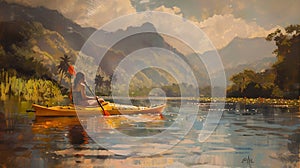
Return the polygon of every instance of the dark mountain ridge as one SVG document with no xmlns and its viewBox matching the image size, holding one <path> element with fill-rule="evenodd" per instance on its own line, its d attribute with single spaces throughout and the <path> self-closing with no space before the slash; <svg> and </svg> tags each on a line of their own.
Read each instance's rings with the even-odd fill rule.
<svg viewBox="0 0 300 168">
<path fill-rule="evenodd" d="M 61 14 L 55 10 L 50 10 L 43 7 L 29 7 L 17 4 L 0 1 L 0 21 L 19 21 L 31 23 L 41 23 L 44 28 L 51 31 L 56 32 L 62 36 L 56 35 L 55 38 L 60 38 L 60 42 L 65 40 L 72 49 L 79 51 L 85 42 L 89 52 L 87 55 L 91 56 L 97 61 L 98 57 L 98 53 L 104 52 L 108 46 L 96 46 L 97 38 L 103 40 L 113 40 L 130 33 L 138 32 L 147 30 L 154 31 L 154 33 L 144 33 L 136 34 L 120 40 L 109 49 L 100 63 L 101 71 L 107 75 L 111 75 L 119 62 L 131 53 L 140 49 L 154 47 L 163 48 L 173 52 L 185 61 L 196 74 L 199 79 L 197 79 L 200 85 L 209 85 L 209 79 L 204 65 L 197 57 L 189 55 L 183 55 L 180 50 L 175 48 L 166 42 L 162 35 L 155 33 L 155 27 L 150 23 L 146 23 L 139 27 L 129 27 L 125 30 L 120 29 L 114 32 L 108 32 L 100 30 L 93 34 L 97 36 L 91 44 L 87 39 L 97 30 L 93 28 L 84 28 L 70 20 L 66 18 Z M 229 75 L 240 72 L 242 67 L 248 67 L 257 64 L 259 68 L 253 67 L 254 70 L 259 71 L 262 69 L 268 68 L 270 59 L 263 59 L 275 57 L 271 53 L 274 49 L 274 43 L 266 42 L 264 38 L 245 39 L 235 38 L 231 43 L 224 48 L 220 49 L 219 52 L 225 68 L 226 73 Z M 45 58 L 49 61 L 49 57 L 53 56 L 54 62 L 63 53 L 59 53 L 66 50 L 60 50 L 58 54 L 52 50 L 55 43 L 51 44 L 45 44 L 45 40 L 38 40 L 38 44 L 40 51 L 46 51 L 49 55 Z M 12 41 L 8 43 L 19 41 L 17 34 L 11 38 L 5 38 L 5 40 Z M 150 81 L 151 74 L 139 75 L 148 79 L 142 79 L 140 80 Z M 208 56 L 214 52 L 208 51 L 201 56 Z M 141 73 L 154 72 L 155 71 L 145 71 Z M 58 45 L 66 46 L 62 42 Z M 19 27 L 15 26 L 16 31 Z M 162 72 L 155 72 L 160 74 Z"/>
<path fill-rule="evenodd" d="M 25 6 L 18 4 L 12 3 L 8 3 L 0 0 L 0 21 L 11 21 L 15 20 L 35 22 L 40 22 L 47 29 L 60 33 L 66 40 L 72 48 L 76 50 L 80 50 L 82 46 L 88 38 L 96 29 L 90 27 L 84 28 L 79 25 L 75 23 L 71 20 L 66 18 L 56 10 L 51 10 L 44 7 L 31 7 Z"/>
</svg>

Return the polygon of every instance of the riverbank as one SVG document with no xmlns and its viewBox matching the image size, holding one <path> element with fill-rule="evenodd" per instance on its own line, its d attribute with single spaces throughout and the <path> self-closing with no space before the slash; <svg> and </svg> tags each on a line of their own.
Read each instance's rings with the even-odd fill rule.
<svg viewBox="0 0 300 168">
<path fill-rule="evenodd" d="M 145 99 L 157 100 L 176 101 L 176 100 L 191 101 L 198 101 L 201 103 L 206 103 L 215 102 L 215 103 L 219 102 L 234 103 L 253 104 L 265 104 L 277 106 L 293 107 L 300 106 L 300 99 L 284 99 L 264 98 L 216 98 L 202 97 L 198 98 L 194 97 L 130 97 L 130 99 L 135 100 L 147 100 Z M 119 99 L 117 100 L 127 99 L 127 97 L 117 97 L 105 96 L 103 98 L 108 100 Z"/>
</svg>

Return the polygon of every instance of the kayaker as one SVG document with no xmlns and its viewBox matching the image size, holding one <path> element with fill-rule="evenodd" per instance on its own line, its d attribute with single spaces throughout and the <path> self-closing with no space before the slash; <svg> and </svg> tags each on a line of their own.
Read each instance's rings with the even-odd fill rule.
<svg viewBox="0 0 300 168">
<path fill-rule="evenodd" d="M 74 78 L 74 83 L 72 91 L 73 101 L 76 105 L 89 106 L 98 106 L 98 103 L 96 99 L 97 98 L 101 103 L 104 102 L 104 99 L 96 97 L 87 96 L 86 93 L 86 85 L 85 76 L 82 72 L 78 72 L 76 75 L 75 80 Z"/>
</svg>

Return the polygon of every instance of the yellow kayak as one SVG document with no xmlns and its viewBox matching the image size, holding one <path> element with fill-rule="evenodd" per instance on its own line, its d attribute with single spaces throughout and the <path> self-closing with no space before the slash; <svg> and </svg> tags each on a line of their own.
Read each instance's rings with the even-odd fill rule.
<svg viewBox="0 0 300 168">
<path fill-rule="evenodd" d="M 77 116 L 77 112 L 80 115 L 97 115 L 102 114 L 102 109 L 99 107 L 87 107 L 75 106 L 77 107 L 71 106 L 58 106 L 48 107 L 35 104 L 31 105 L 34 109 L 35 113 L 36 116 L 53 117 L 64 117 Z M 166 106 L 165 104 L 154 107 L 143 107 L 128 105 L 123 105 L 112 103 L 108 103 L 103 105 L 104 109 L 111 115 L 122 115 L 141 114 L 145 114 L 149 113 L 156 114 L 161 114 Z"/>
</svg>

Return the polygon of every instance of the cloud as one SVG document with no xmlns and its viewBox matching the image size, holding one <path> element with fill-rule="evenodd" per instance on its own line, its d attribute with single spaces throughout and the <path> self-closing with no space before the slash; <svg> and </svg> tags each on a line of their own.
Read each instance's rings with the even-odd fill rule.
<svg viewBox="0 0 300 168">
<path fill-rule="evenodd" d="M 189 18 L 194 17 L 201 21 L 205 20 L 216 15 L 224 15 L 231 14 L 236 17 L 241 18 L 247 21 L 251 21 L 255 20 L 256 23 L 261 26 L 268 29 L 274 27 L 274 25 L 279 25 L 284 27 L 293 24 L 299 24 L 299 12 L 300 0 L 263 0 L 265 1 L 257 0 L 228 0 L 224 1 L 220 0 L 190 0 L 186 1 L 176 0 L 168 1 L 148 0 L 150 3 L 139 3 L 139 0 L 131 0 L 131 2 L 135 7 L 139 11 L 143 11 L 148 9 L 153 10 L 163 5 L 168 8 L 172 8 L 175 6 L 181 9 L 183 16 Z"/>
<path fill-rule="evenodd" d="M 275 27 L 269 30 L 267 30 L 253 22 L 248 22 L 240 18 L 235 18 L 232 14 L 228 14 L 226 15 L 215 15 L 201 22 L 195 22 L 195 24 L 199 26 L 208 36 L 215 46 L 215 47 L 219 49 L 224 47 L 236 37 L 245 38 L 265 37 L 279 27 Z"/>
<path fill-rule="evenodd" d="M 260 26 L 253 21 L 249 22 L 241 18 L 237 18 L 231 14 L 227 14 L 223 15 L 215 15 L 207 19 L 199 22 L 195 16 L 188 19 L 199 27 L 208 37 L 217 49 L 220 49 L 228 45 L 234 38 L 238 37 L 243 38 L 247 38 L 266 37 L 270 33 L 275 31 L 275 29 L 280 28 L 280 26 L 276 26 L 268 30 Z M 153 10 L 158 11 L 166 12 L 168 13 L 177 15 L 182 17 L 182 12 L 180 8 L 173 6 L 172 8 L 168 8 L 164 6 L 161 6 Z M 178 44 L 169 39 L 165 39 L 173 45 Z M 166 25 L 173 28 L 177 28 L 177 25 Z M 204 50 L 198 52 L 204 52 Z"/>
<path fill-rule="evenodd" d="M 244 11 L 249 8 L 244 1 L 237 1 L 234 3 L 228 4 L 222 1 L 222 5 L 217 3 L 192 1 L 186 5 L 193 7 L 191 8 L 194 9 L 193 4 L 194 6 L 201 5 L 201 15 L 202 19 L 195 15 L 191 15 L 189 18 L 192 22 L 204 31 L 217 49 L 224 47 L 236 37 L 247 38 L 264 37 L 271 32 L 273 32 L 274 28 L 267 30 L 259 25 L 253 20 L 252 21 L 246 20 L 241 17 L 236 18 L 233 14 L 233 8 L 240 11 Z M 85 1 L 77 0 L 53 0 L 49 1 L 43 0 L 8 0 L 8 2 L 14 2 L 32 6 L 44 6 L 48 8 L 57 10 L 67 17 L 73 20 L 83 26 L 91 26 L 97 28 L 110 21 L 120 16 L 136 13 L 136 9 L 131 4 L 130 0 L 89 0 Z M 155 11 L 165 12 L 182 17 L 187 10 L 174 5 L 168 5 L 171 6 L 161 5 L 153 9 Z M 130 20 L 124 25 L 135 26 L 141 26 L 140 20 Z M 166 25 L 161 17 L 157 19 L 162 19 L 160 26 L 168 26 L 173 29 L 179 29 L 179 27 L 171 24 Z M 212 13 L 209 9 L 216 8 L 216 11 Z M 268 10 L 274 9 L 269 6 Z M 214 13 L 218 13 L 220 14 L 211 15 Z M 117 24 L 115 27 L 119 27 Z M 126 27 L 122 28 L 126 30 Z"/>
<path fill-rule="evenodd" d="M 6 0 L 9 2 L 13 2 L 35 7 L 38 6 L 43 6 L 50 9 L 57 10 L 63 14 L 66 17 L 70 19 L 83 26 L 90 26 L 98 28 L 102 25 L 117 17 L 129 14 L 135 13 L 137 11 L 132 6 L 129 0 L 89 0 L 85 1 L 79 0 L 53 0 L 49 1 L 45 0 Z"/>
<path fill-rule="evenodd" d="M 148 3 L 151 1 L 149 0 L 141 0 L 139 3 L 141 4 Z"/>
<path fill-rule="evenodd" d="M 121 0 L 123 1 L 115 0 L 93 0 L 98 2 L 100 4 L 95 7 L 94 8 L 95 2 L 91 3 L 89 7 L 89 12 L 88 16 L 84 15 L 80 18 L 77 19 L 77 22 L 83 25 L 87 25 L 92 26 L 98 28 L 104 24 L 114 19 L 115 18 L 125 15 L 136 13 L 136 9 L 132 7 L 130 1 L 128 0 Z"/>
<path fill-rule="evenodd" d="M 175 6 L 171 8 L 168 8 L 163 5 L 159 7 L 153 10 L 156 11 L 164 12 L 177 15 L 182 17 L 181 9 Z"/>
</svg>

